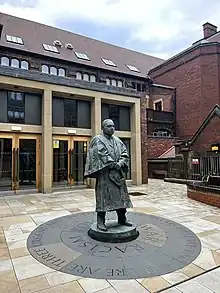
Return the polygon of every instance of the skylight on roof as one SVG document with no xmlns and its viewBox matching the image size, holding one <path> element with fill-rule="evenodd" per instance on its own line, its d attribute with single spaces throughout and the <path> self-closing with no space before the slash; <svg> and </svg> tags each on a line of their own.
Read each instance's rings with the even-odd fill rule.
<svg viewBox="0 0 220 293">
<path fill-rule="evenodd" d="M 58 51 L 57 47 L 51 45 L 43 44 L 44 49 L 47 51 L 58 53 L 59 53 L 59 49 Z"/>
<path fill-rule="evenodd" d="M 132 65 L 127 65 L 126 63 L 126 65 L 131 71 L 140 72 L 139 69 Z"/>
<path fill-rule="evenodd" d="M 90 58 L 86 55 L 88 54 L 83 53 L 75 52 L 75 54 L 79 59 L 90 60 Z"/>
<path fill-rule="evenodd" d="M 117 66 L 113 61 L 106 59 L 102 58 L 102 61 L 107 65 L 111 66 L 115 66 L 116 67 Z"/>
<path fill-rule="evenodd" d="M 23 44 L 23 39 L 20 37 L 8 35 L 6 35 L 6 39 L 9 43 L 10 42 L 23 45 L 24 43 Z"/>
</svg>

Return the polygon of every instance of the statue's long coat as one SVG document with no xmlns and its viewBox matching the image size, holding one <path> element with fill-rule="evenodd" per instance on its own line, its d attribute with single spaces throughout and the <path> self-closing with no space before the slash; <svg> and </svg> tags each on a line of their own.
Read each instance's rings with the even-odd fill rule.
<svg viewBox="0 0 220 293">
<path fill-rule="evenodd" d="M 96 185 L 95 189 L 96 197 L 96 212 L 102 211 L 104 212 L 111 211 L 122 208 L 128 208 L 132 207 L 127 188 L 125 178 L 128 171 L 129 163 L 129 157 L 125 146 L 121 140 L 117 137 L 113 135 L 113 136 L 109 138 L 104 135 L 96 135 L 91 141 L 88 151 L 86 160 L 85 173 L 85 178 L 96 178 Z M 109 169 L 108 166 L 114 162 L 118 162 L 122 163 L 122 168 L 119 172 L 115 169 Z"/>
</svg>

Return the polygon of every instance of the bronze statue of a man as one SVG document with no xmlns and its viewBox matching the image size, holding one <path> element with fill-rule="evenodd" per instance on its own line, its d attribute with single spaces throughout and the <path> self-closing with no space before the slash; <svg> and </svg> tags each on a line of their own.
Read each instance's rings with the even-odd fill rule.
<svg viewBox="0 0 220 293">
<path fill-rule="evenodd" d="M 88 150 L 85 169 L 85 178 L 96 178 L 96 185 L 95 189 L 96 197 L 97 227 L 103 231 L 107 231 L 107 228 L 105 224 L 105 218 L 106 212 L 112 211 L 116 211 L 118 216 L 118 223 L 121 225 L 132 226 L 132 224 L 127 221 L 126 214 L 126 208 L 130 208 L 133 207 L 128 192 L 126 184 L 126 175 L 128 171 L 129 163 L 129 157 L 125 146 L 121 140 L 114 135 L 115 127 L 114 123 L 111 119 L 107 119 L 102 122 L 102 134 L 94 137 L 91 141 Z"/>
</svg>

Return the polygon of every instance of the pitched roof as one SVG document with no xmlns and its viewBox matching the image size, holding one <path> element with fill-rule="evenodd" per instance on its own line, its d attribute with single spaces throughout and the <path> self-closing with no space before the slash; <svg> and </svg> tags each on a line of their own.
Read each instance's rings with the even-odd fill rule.
<svg viewBox="0 0 220 293">
<path fill-rule="evenodd" d="M 208 124 L 214 116 L 218 116 L 220 119 L 220 105 L 216 104 L 212 110 L 210 112 L 206 118 L 196 132 L 192 137 L 192 138 L 188 140 L 188 142 L 191 146 L 194 143 L 197 138 Z"/>
<path fill-rule="evenodd" d="M 67 61 L 105 69 L 134 76 L 147 77 L 147 73 L 150 69 L 163 62 L 164 60 L 158 58 L 134 51 L 96 40 L 91 38 L 53 27 L 1 13 L 0 14 L 0 25 L 3 25 L 0 42 L 0 46 L 8 47 L 30 52 Z M 59 40 L 63 45 L 63 47 L 57 47 L 60 53 L 58 54 L 44 50 L 42 43 L 43 44 L 53 45 L 54 40 Z M 15 44 L 7 41 L 5 35 L 19 37 L 23 39 L 24 45 Z M 91 61 L 80 59 L 78 59 L 74 52 L 84 53 L 88 55 Z M 109 66 L 104 63 L 101 58 L 111 60 L 118 66 Z M 125 64 L 135 66 L 140 72 L 131 71 Z M 74 50 L 69 50 L 65 48 L 65 44 L 70 43 L 74 46 Z"/>
</svg>

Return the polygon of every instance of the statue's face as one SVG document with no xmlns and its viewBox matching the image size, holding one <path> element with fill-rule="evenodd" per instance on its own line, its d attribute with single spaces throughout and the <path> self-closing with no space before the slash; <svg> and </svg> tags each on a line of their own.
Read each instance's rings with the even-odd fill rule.
<svg viewBox="0 0 220 293">
<path fill-rule="evenodd" d="M 109 136 L 112 136 L 113 135 L 115 130 L 115 126 L 113 122 L 109 121 L 110 122 L 107 122 L 103 128 L 103 133 Z"/>
</svg>

